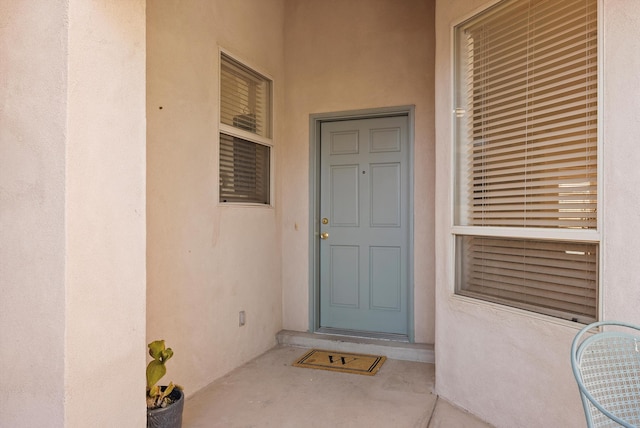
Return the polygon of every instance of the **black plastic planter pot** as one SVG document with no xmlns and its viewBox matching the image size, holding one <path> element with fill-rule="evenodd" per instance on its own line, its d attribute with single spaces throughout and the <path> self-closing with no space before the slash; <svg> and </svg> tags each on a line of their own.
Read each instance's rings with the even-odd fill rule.
<svg viewBox="0 0 640 428">
<path fill-rule="evenodd" d="M 184 395 L 182 391 L 176 388 L 168 395 L 174 402 L 164 408 L 156 408 L 158 409 L 147 410 L 147 428 L 181 428 L 182 424 L 182 416 L 184 404 Z"/>
</svg>

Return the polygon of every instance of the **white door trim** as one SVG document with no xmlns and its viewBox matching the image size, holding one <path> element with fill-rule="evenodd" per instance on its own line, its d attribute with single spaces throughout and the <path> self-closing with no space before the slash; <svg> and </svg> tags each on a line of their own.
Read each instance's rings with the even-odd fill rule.
<svg viewBox="0 0 640 428">
<path fill-rule="evenodd" d="M 320 267 L 319 247 L 320 203 L 320 130 L 323 122 L 343 120 L 362 119 L 396 116 L 407 116 L 408 120 L 409 170 L 409 208 L 408 272 L 407 276 L 408 298 L 407 322 L 409 342 L 413 343 L 415 330 L 414 321 L 414 213 L 414 149 L 415 105 L 403 106 L 314 114 L 310 115 L 309 131 L 310 139 L 309 170 L 310 195 L 309 220 L 309 332 L 318 332 L 320 325 L 319 293 Z"/>
</svg>

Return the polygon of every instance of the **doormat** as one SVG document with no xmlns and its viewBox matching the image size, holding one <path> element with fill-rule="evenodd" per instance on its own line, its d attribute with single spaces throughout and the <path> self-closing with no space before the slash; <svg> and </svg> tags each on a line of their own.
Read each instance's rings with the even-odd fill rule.
<svg viewBox="0 0 640 428">
<path fill-rule="evenodd" d="M 376 374 L 387 358 L 384 356 L 380 356 L 361 354 L 356 354 L 328 351 L 314 349 L 308 352 L 292 365 L 298 367 L 319 369 L 339 372 L 352 373 L 372 376 Z"/>
</svg>

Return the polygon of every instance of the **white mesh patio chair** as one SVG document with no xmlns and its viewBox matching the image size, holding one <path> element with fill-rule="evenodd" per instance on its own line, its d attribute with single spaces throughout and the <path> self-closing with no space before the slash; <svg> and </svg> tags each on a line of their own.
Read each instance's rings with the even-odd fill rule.
<svg viewBox="0 0 640 428">
<path fill-rule="evenodd" d="M 640 427 L 640 326 L 614 321 L 604 321 L 590 324 L 581 330 L 573 340 L 571 352 L 571 364 L 579 389 L 588 427 Z M 601 327 L 593 335 L 588 331 Z"/>
</svg>

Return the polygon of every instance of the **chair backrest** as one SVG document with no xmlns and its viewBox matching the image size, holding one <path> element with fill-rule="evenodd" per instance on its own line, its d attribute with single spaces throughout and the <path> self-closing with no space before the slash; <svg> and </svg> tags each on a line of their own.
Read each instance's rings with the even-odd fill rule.
<svg viewBox="0 0 640 428">
<path fill-rule="evenodd" d="M 573 340 L 571 355 L 572 367 L 580 392 L 588 427 L 640 427 L 640 326 L 614 321 L 604 321 L 591 324 L 582 329 Z M 612 328 L 590 334 L 589 330 L 608 326 Z"/>
</svg>

